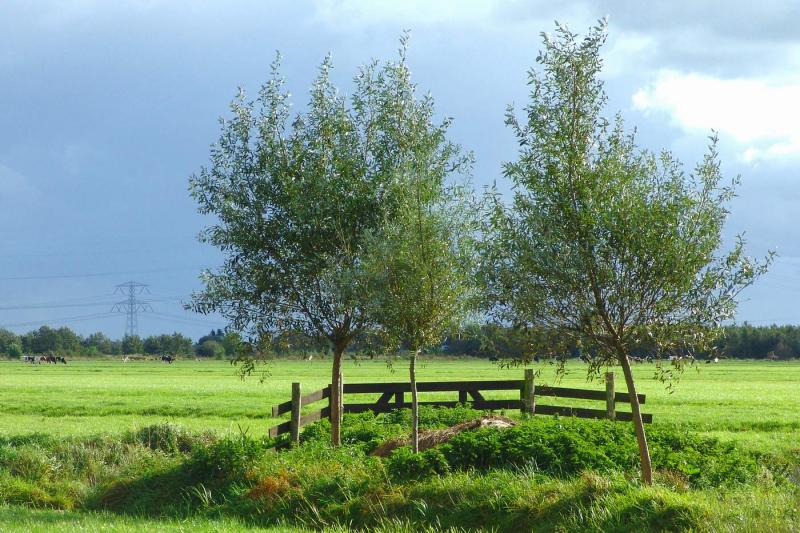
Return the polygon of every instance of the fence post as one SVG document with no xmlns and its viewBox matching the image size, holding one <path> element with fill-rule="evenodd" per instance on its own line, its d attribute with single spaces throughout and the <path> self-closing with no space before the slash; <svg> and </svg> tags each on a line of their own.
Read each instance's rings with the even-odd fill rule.
<svg viewBox="0 0 800 533">
<path fill-rule="evenodd" d="M 611 420 L 616 420 L 615 403 L 615 397 L 614 372 L 608 372 L 605 374 L 606 394 L 606 417 Z"/>
<path fill-rule="evenodd" d="M 534 373 L 534 369 L 525 369 L 524 374 L 524 382 L 521 394 L 521 411 L 529 415 L 535 415 L 535 394 Z"/>
<path fill-rule="evenodd" d="M 291 442 L 295 445 L 299 445 L 301 408 L 301 384 L 297 382 L 292 383 L 291 428 Z"/>
</svg>

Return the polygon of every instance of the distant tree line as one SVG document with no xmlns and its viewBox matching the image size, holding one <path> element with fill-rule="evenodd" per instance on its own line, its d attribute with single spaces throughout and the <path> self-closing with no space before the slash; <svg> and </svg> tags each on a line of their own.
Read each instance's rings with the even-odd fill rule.
<svg viewBox="0 0 800 533">
<path fill-rule="evenodd" d="M 716 342 L 717 353 L 723 357 L 739 359 L 790 359 L 800 357 L 800 326 L 784 325 L 755 326 L 746 322 L 740 325 L 727 326 L 723 328 L 724 333 Z M 442 352 L 453 355 L 466 355 L 480 357 L 492 357 L 513 359 L 525 356 L 528 345 L 525 334 L 520 331 L 495 325 L 481 325 L 463 330 L 460 334 L 450 337 L 442 348 Z M 573 349 L 569 356 L 579 356 L 579 350 Z M 642 355 L 637 350 L 633 350 L 634 355 Z M 701 352 L 698 357 L 704 356 Z"/>
<path fill-rule="evenodd" d="M 800 357 L 800 326 L 786 325 L 755 326 L 746 322 L 741 325 L 723 327 L 724 334 L 716 343 L 718 355 L 729 358 L 744 359 L 790 359 Z M 530 338 L 524 331 L 495 324 L 475 324 L 450 335 L 438 348 L 426 351 L 429 355 L 462 356 L 516 360 L 530 358 Z M 275 357 L 292 357 L 328 353 L 329 349 L 324 339 L 310 337 L 298 332 L 284 332 L 273 340 L 264 350 Z M 378 334 L 368 331 L 356 337 L 347 351 L 351 356 L 361 357 L 385 353 L 388 347 L 383 345 L 384 340 Z M 567 348 L 567 357 L 579 357 L 582 351 L 576 347 Z M 633 356 L 645 356 L 652 350 L 642 349 L 633 349 Z M 698 352 L 697 356 L 701 358 L 710 355 Z"/>
<path fill-rule="evenodd" d="M 234 356 L 241 342 L 239 334 L 215 330 L 195 341 L 179 333 L 164 334 L 145 337 L 127 336 L 119 340 L 113 340 L 99 332 L 83 337 L 65 326 L 57 329 L 43 326 L 38 329 L 19 335 L 5 329 L 0 329 L 0 355 L 15 358 L 28 354 L 62 354 L 74 356 L 119 355 L 145 354 L 150 355 L 163 354 L 212 358 L 226 358 Z M 719 354 L 724 357 L 740 359 L 790 359 L 800 357 L 800 326 L 786 325 L 755 326 L 746 322 L 741 325 L 724 327 L 724 336 L 717 341 Z M 525 333 L 519 330 L 494 324 L 483 324 L 467 327 L 452 335 L 437 349 L 428 351 L 430 355 L 467 356 L 482 358 L 519 359 L 528 356 L 530 343 Z M 298 332 L 285 332 L 265 347 L 265 351 L 276 357 L 290 357 L 325 354 L 331 351 L 325 340 L 308 336 Z M 353 356 L 376 356 L 386 351 L 381 337 L 369 331 L 356 337 L 347 352 Z M 578 357 L 581 351 L 573 348 L 568 356 Z"/>
<path fill-rule="evenodd" d="M 0 329 L 0 355 L 17 358 L 25 354 L 60 354 L 72 356 L 125 355 L 141 354 L 154 355 L 161 354 L 177 356 L 193 356 L 219 358 L 232 357 L 238 348 L 240 339 L 237 333 L 225 333 L 221 329 L 213 330 L 195 343 L 188 337 L 179 333 L 155 335 L 142 338 L 138 336 L 126 336 L 119 340 L 113 340 L 101 332 L 93 333 L 87 336 L 81 336 L 67 327 L 55 329 L 47 326 L 43 326 L 35 330 L 19 335 L 9 330 Z"/>
</svg>

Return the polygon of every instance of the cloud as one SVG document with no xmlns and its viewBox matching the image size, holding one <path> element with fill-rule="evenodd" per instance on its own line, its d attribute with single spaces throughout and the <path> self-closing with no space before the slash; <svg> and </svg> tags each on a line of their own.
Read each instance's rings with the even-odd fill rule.
<svg viewBox="0 0 800 533">
<path fill-rule="evenodd" d="M 636 68 L 640 68 L 650 60 L 657 49 L 656 40 L 652 36 L 636 33 L 612 32 L 609 36 L 608 43 L 602 53 L 604 62 L 603 67 L 603 78 L 611 78 L 621 76 L 629 73 Z"/>
<path fill-rule="evenodd" d="M 689 134 L 708 133 L 712 128 L 724 136 L 730 136 L 739 144 L 741 158 L 747 162 L 782 158 L 800 155 L 800 107 L 796 105 L 800 98 L 800 80 L 771 81 L 767 79 L 749 78 L 724 79 L 702 74 L 665 70 L 658 73 L 653 82 L 635 92 L 632 98 L 634 108 L 647 113 L 655 112 L 668 114 L 672 124 Z"/>
<path fill-rule="evenodd" d="M 452 23 L 475 22 L 485 20 L 491 16 L 494 10 L 494 2 L 479 0 L 443 0 L 432 2 L 425 0 L 406 0 L 398 2 L 367 0 L 324 0 L 315 4 L 316 8 L 315 19 L 332 28 L 345 28 L 361 27 L 384 24 L 433 25 L 444 23 Z"/>
</svg>

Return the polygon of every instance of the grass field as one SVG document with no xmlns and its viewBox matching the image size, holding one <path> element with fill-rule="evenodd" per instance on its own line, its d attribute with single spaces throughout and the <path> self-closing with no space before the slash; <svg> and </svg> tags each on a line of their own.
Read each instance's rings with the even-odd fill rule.
<svg viewBox="0 0 800 533">
<path fill-rule="evenodd" d="M 255 436 L 277 421 L 270 419 L 270 406 L 290 398 L 291 381 L 300 381 L 305 391 L 318 390 L 330 381 L 330 364 L 326 361 L 279 361 L 265 367 L 268 373 L 263 383 L 255 376 L 243 382 L 236 377 L 234 368 L 226 362 L 182 360 L 175 363 L 100 361 L 72 361 L 67 365 L 31 365 L 18 362 L 0 362 L 0 436 L 39 433 L 64 436 L 114 434 L 164 421 L 176 422 L 192 430 L 239 431 L 240 426 Z M 732 438 L 764 451 L 798 447 L 800 432 L 800 396 L 797 392 L 800 381 L 800 363 L 724 361 L 716 365 L 699 365 L 686 371 L 672 394 L 652 378 L 653 366 L 641 364 L 635 368 L 641 393 L 647 394 L 646 411 L 654 414 L 655 424 L 684 425 L 719 438 Z M 434 360 L 424 362 L 419 372 L 419 380 L 509 379 L 523 376 L 521 369 L 502 369 L 482 359 Z M 405 381 L 405 364 L 397 361 L 392 372 L 382 360 L 345 363 L 346 382 Z M 561 385 L 602 389 L 601 383 L 587 383 L 584 365 L 571 363 Z M 552 369 L 544 364 L 538 384 L 553 384 L 556 378 Z M 427 394 L 422 399 L 453 398 L 454 393 Z M 625 390 L 620 372 L 616 390 Z M 510 393 L 487 393 L 487 397 L 501 397 Z"/>
<path fill-rule="evenodd" d="M 0 467 L 0 531 L 242 531 L 255 529 L 253 522 L 239 522 L 236 515 L 188 514 L 161 516 L 74 510 L 118 479 L 142 484 L 148 491 L 157 490 L 159 475 L 182 491 L 183 456 L 166 455 L 120 444 L 123 433 L 168 421 L 196 433 L 209 430 L 218 434 L 261 436 L 278 420 L 270 418 L 270 406 L 289 399 L 292 381 L 300 381 L 306 393 L 327 385 L 330 375 L 330 361 L 281 361 L 268 364 L 263 382 L 257 376 L 241 381 L 227 362 L 182 360 L 170 365 L 159 362 L 87 360 L 56 366 L 0 361 L 0 444 L 0 453 L 19 454 L 18 465 L 6 457 L 6 472 Z M 797 530 L 800 495 L 795 483 L 774 485 L 769 476 L 742 487 L 690 489 L 665 477 L 654 490 L 640 488 L 634 479 L 611 475 L 610 481 L 591 475 L 561 480 L 513 471 L 475 475 L 458 473 L 410 485 L 385 484 L 381 474 L 345 450 L 337 455 L 324 452 L 316 465 L 314 449 L 301 449 L 296 478 L 303 488 L 292 488 L 317 503 L 324 495 L 352 491 L 352 511 L 336 499 L 327 509 L 347 515 L 380 495 L 411 522 L 390 523 L 386 531 L 417 530 L 430 519 L 415 519 L 419 504 L 437 506 L 431 517 L 441 516 L 460 527 L 492 516 L 539 517 L 542 530 L 625 530 L 630 516 L 637 516 L 642 530 L 660 530 L 663 520 L 711 531 Z M 641 393 L 648 395 L 644 411 L 654 414 L 654 426 L 682 429 L 732 442 L 745 449 L 780 455 L 795 465 L 800 448 L 800 396 L 796 393 L 800 375 L 800 362 L 722 362 L 716 365 L 701 364 L 686 371 L 672 393 L 653 378 L 654 367 L 644 364 L 635 367 Z M 418 380 L 521 379 L 522 368 L 505 369 L 481 359 L 433 360 L 422 362 Z M 345 382 L 406 381 L 406 365 L 398 360 L 391 371 L 384 361 L 346 361 Z M 603 390 L 601 382 L 587 382 L 585 365 L 572 363 L 565 378 L 556 383 L 554 369 L 543 364 L 537 383 Z M 64 444 L 36 444 L 36 438 L 14 451 L 14 438 L 34 434 L 74 438 Z M 282 480 L 281 459 L 273 454 L 256 471 L 267 480 Z M 305 523 L 328 529 L 338 521 L 318 521 L 313 512 Z M 422 399 L 455 399 L 455 393 L 423 393 Z M 603 408 L 598 402 L 565 401 L 561 402 Z M 298 531 L 296 524 L 262 531 Z M 462 510 L 452 511 L 452 501 L 461 497 Z M 496 392 L 486 397 L 512 397 L 512 392 Z M 227 497 L 241 498 L 235 483 Z M 496 501 L 485 502 L 481 494 L 495 494 Z M 618 370 L 617 391 L 625 389 Z M 87 445 L 88 437 L 108 437 Z M 182 502 L 187 495 L 168 491 Z M 368 399 L 355 397 L 347 395 L 348 402 Z M 62 479 L 62 469 L 72 477 Z"/>
<path fill-rule="evenodd" d="M 274 533 L 297 530 L 279 527 L 265 529 L 242 524 L 232 520 L 206 519 L 199 518 L 182 520 L 148 520 L 105 513 L 98 513 L 52 510 L 37 510 L 14 506 L 0 506 L 0 529 L 3 533 L 12 532 L 26 533 L 73 532 L 91 533 L 95 532 L 118 533 L 135 530 L 171 533 L 187 532 L 208 533 L 223 531 L 235 533 L 236 532 L 256 531 Z"/>
</svg>

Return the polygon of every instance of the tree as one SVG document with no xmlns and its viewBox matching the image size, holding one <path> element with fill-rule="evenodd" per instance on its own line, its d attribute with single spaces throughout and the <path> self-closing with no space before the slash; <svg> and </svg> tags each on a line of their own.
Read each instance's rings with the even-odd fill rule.
<svg viewBox="0 0 800 533">
<path fill-rule="evenodd" d="M 144 353 L 151 355 L 159 354 L 162 353 L 162 339 L 158 336 L 149 336 L 143 340 L 142 349 Z"/>
<path fill-rule="evenodd" d="M 125 335 L 122 341 L 122 353 L 127 355 L 134 354 L 141 354 L 144 348 L 142 340 L 138 335 Z"/>
<path fill-rule="evenodd" d="M 229 332 L 222 337 L 221 342 L 223 346 L 225 351 L 225 355 L 229 357 L 234 357 L 240 350 L 242 343 L 241 337 L 238 333 L 234 332 Z"/>
<path fill-rule="evenodd" d="M 11 358 L 19 359 L 23 354 L 22 348 L 18 341 L 15 341 L 8 345 L 6 352 Z"/>
<path fill-rule="evenodd" d="M 390 337 L 411 350 L 409 369 L 412 403 L 412 448 L 415 453 L 419 451 L 418 396 L 416 377 L 416 361 L 423 350 L 441 344 L 448 332 L 458 327 L 468 310 L 472 290 L 470 265 L 474 256 L 473 237 L 474 221 L 465 201 L 464 188 L 446 188 L 445 179 L 452 168 L 447 164 L 459 148 L 443 141 L 446 132 L 443 128 L 429 141 L 429 152 L 420 151 L 420 155 L 398 180 L 403 202 L 398 216 L 378 232 L 370 243 L 371 253 L 366 262 L 372 274 L 376 321 Z"/>
<path fill-rule="evenodd" d="M 505 165 L 505 174 L 515 182 L 513 205 L 505 209 L 499 196 L 492 216 L 495 242 L 487 248 L 486 283 L 499 318 L 531 328 L 534 350 L 562 353 L 569 344 L 581 347 L 590 360 L 590 372 L 595 373 L 604 365 L 620 364 L 630 396 L 644 483 L 652 480 L 650 458 L 629 358 L 633 347 L 647 347 L 653 357 L 677 356 L 672 365 L 659 366 L 664 381 L 681 368 L 695 350 L 709 350 L 723 323 L 734 317 L 737 295 L 767 269 L 771 255 L 762 263 L 745 257 L 741 236 L 727 253 L 720 252 L 723 226 L 738 178 L 729 185 L 723 185 L 714 135 L 707 153 L 693 173 L 685 174 L 680 163 L 667 151 L 657 155 L 637 147 L 633 134 L 626 133 L 619 114 L 612 123 L 601 116 L 607 100 L 599 76 L 602 64 L 599 51 L 606 38 L 606 26 L 603 20 L 582 39 L 559 24 L 554 36 L 543 35 L 544 49 L 537 58 L 540 68 L 530 71 L 531 99 L 520 122 L 510 106 L 506 117 L 519 142 L 519 160 Z"/>
<path fill-rule="evenodd" d="M 101 332 L 97 332 L 91 334 L 82 341 L 82 347 L 87 354 L 97 353 L 110 355 L 116 353 L 114 342 Z"/>
<path fill-rule="evenodd" d="M 201 357 L 205 357 L 222 358 L 225 354 L 225 349 L 221 342 L 214 340 L 206 340 L 199 344 L 196 349 L 196 354 Z"/>
<path fill-rule="evenodd" d="M 66 327 L 54 329 L 47 326 L 43 326 L 38 329 L 24 334 L 20 339 L 22 347 L 25 352 L 42 354 L 45 353 L 64 353 L 71 354 L 78 353 L 80 346 L 80 337 L 70 329 Z"/>
<path fill-rule="evenodd" d="M 201 213 L 215 215 L 216 222 L 204 231 L 200 239 L 221 249 L 226 257 L 221 269 L 204 272 L 204 290 L 195 296 L 188 307 L 200 313 L 219 312 L 231 322 L 233 329 L 248 334 L 256 347 L 283 331 L 292 330 L 328 340 L 333 351 L 331 407 L 332 442 L 340 444 L 342 373 L 342 355 L 352 339 L 371 324 L 363 272 L 364 239 L 397 211 L 392 186 L 399 170 L 414 158 L 420 144 L 429 140 L 424 125 L 434 130 L 427 108 L 415 98 L 406 62 L 404 38 L 398 62 L 372 63 L 359 69 L 349 101 L 340 95 L 330 79 L 331 59 L 326 58 L 311 89 L 306 111 L 292 115 L 277 58 L 272 67 L 272 75 L 255 101 L 248 101 L 242 91 L 231 105 L 232 119 L 221 121 L 221 137 L 211 151 L 211 164 L 190 179 L 190 189 Z"/>
<path fill-rule="evenodd" d="M 21 339 L 16 334 L 9 330 L 5 329 L 0 329 L 0 353 L 11 355 L 10 348 L 13 345 L 19 345 Z"/>
</svg>

